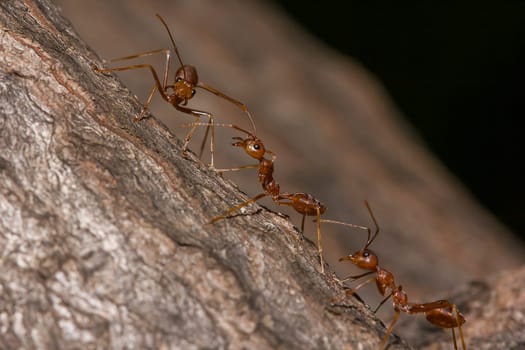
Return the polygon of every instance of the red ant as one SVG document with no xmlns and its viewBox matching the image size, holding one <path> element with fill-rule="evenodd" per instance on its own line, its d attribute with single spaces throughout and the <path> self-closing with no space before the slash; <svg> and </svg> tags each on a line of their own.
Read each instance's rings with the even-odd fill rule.
<svg viewBox="0 0 525 350">
<path fill-rule="evenodd" d="M 151 90 L 140 114 L 134 118 L 137 122 L 147 117 L 146 113 L 150 105 L 154 93 L 158 91 L 163 99 L 172 105 L 178 110 L 182 112 L 194 116 L 198 122 L 202 116 L 208 118 L 208 124 L 203 141 L 201 145 L 199 157 L 201 157 L 208 134 L 211 126 L 210 158 L 210 167 L 214 168 L 214 118 L 211 113 L 186 107 L 187 103 L 196 93 L 196 88 L 201 88 L 231 102 L 248 115 L 254 134 L 256 129 L 253 119 L 246 105 L 205 83 L 199 81 L 197 71 L 195 67 L 191 65 L 184 65 L 172 35 L 164 19 L 158 14 L 156 14 L 168 33 L 180 66 L 177 70 L 172 84 L 168 84 L 171 51 L 168 49 L 159 49 L 119 58 L 112 59 L 111 62 L 127 60 L 163 53 L 166 55 L 166 61 L 162 83 L 153 65 L 147 64 L 143 64 L 101 69 L 95 66 L 94 71 L 101 73 L 108 73 L 114 71 L 121 71 L 145 68 L 150 70 L 154 80 L 154 85 Z M 187 147 L 196 129 L 196 125 L 189 130 L 184 139 L 182 155 L 186 157 Z"/>
<path fill-rule="evenodd" d="M 213 218 L 209 223 L 214 223 L 222 219 L 226 218 L 231 214 L 248 205 L 266 196 L 271 196 L 272 200 L 278 205 L 289 206 L 302 215 L 301 233 L 304 231 L 305 216 L 317 216 L 317 229 L 318 249 L 321 266 L 321 272 L 324 273 L 324 261 L 322 251 L 320 220 L 321 215 L 325 212 L 326 208 L 323 204 L 311 195 L 306 193 L 295 193 L 281 192 L 280 187 L 273 177 L 274 167 L 274 162 L 277 156 L 271 151 L 266 149 L 262 141 L 252 133 L 233 124 L 215 124 L 215 126 L 229 127 L 246 134 L 246 138 L 236 137 L 232 138 L 237 141 L 231 145 L 243 148 L 248 155 L 258 161 L 258 165 L 249 165 L 228 169 L 221 169 L 218 171 L 234 171 L 247 168 L 258 167 L 258 177 L 264 191 L 252 198 L 242 203 L 231 208 L 223 214 Z M 271 159 L 264 158 L 266 154 L 271 154 Z M 194 123 L 194 125 L 206 125 L 206 123 Z"/>
<path fill-rule="evenodd" d="M 368 248 L 377 236 L 379 232 L 379 227 L 376 219 L 367 201 L 364 202 L 374 223 L 376 229 L 372 238 L 370 229 L 361 226 L 330 220 L 320 220 L 324 222 L 339 224 L 351 227 L 364 228 L 368 231 L 368 237 L 364 248 L 354 253 L 339 259 L 339 261 L 349 261 L 359 268 L 369 271 L 362 274 L 350 277 L 343 280 L 344 281 L 348 280 L 355 281 L 371 274 L 375 274 L 375 276 L 367 279 L 351 289 L 346 291 L 345 296 L 353 295 L 360 288 L 370 282 L 375 280 L 378 291 L 384 297 L 389 289 L 390 292 L 380 303 L 374 311 L 375 313 L 391 296 L 395 313 L 394 317 L 381 341 L 380 349 L 383 349 L 399 317 L 401 311 L 410 314 L 424 313 L 429 322 L 441 328 L 450 328 L 452 331 L 454 347 L 457 350 L 457 343 L 454 329 L 458 327 L 463 350 L 467 349 L 465 343 L 461 326 L 465 323 L 465 318 L 459 311 L 455 304 L 453 304 L 446 300 L 441 300 L 425 303 L 409 303 L 407 295 L 401 286 L 397 286 L 395 283 L 394 275 L 389 271 L 379 266 L 379 259 L 376 253 Z"/>
</svg>

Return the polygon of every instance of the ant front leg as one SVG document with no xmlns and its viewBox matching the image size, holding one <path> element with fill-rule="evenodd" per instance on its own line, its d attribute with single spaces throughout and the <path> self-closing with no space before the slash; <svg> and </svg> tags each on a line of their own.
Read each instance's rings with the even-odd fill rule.
<svg viewBox="0 0 525 350">
<path fill-rule="evenodd" d="M 361 288 L 365 285 L 375 280 L 375 277 L 372 277 L 368 279 L 360 283 L 360 284 L 353 288 L 347 290 L 341 295 L 337 297 L 332 299 L 331 302 L 333 304 L 339 303 L 347 297 L 349 297 L 353 295 Z M 374 272 L 369 272 L 359 276 L 359 277 L 363 277 L 369 274 L 373 273 Z"/>
<path fill-rule="evenodd" d="M 304 234 L 304 226 L 306 214 L 304 214 L 302 215 L 301 228 L 301 233 Z"/>
<path fill-rule="evenodd" d="M 246 138 L 236 137 L 231 138 L 236 141 L 231 145 L 234 146 L 241 147 L 249 156 L 259 161 L 259 164 L 252 164 L 229 168 L 220 168 L 222 169 L 212 168 L 218 173 L 242 170 L 252 168 L 260 168 L 265 161 L 264 155 L 269 153 L 272 157 L 271 163 L 273 164 L 276 157 L 273 152 L 264 148 L 264 144 L 261 141 L 248 131 L 233 124 L 211 123 L 194 122 L 194 123 L 183 124 L 185 127 L 193 128 L 199 126 L 206 126 L 209 131 L 210 126 L 217 127 L 228 127 L 242 132 L 248 135 Z"/>
<path fill-rule="evenodd" d="M 353 282 L 364 277 L 369 275 L 372 274 L 376 273 L 376 271 L 368 271 L 359 275 L 350 276 L 342 279 L 341 282 L 343 282 L 343 283 L 347 281 Z"/>
<path fill-rule="evenodd" d="M 247 114 L 248 117 L 252 127 L 253 134 L 256 134 L 256 129 L 255 124 L 253 118 L 246 105 L 243 103 L 227 95 L 220 91 L 205 83 L 199 82 L 196 86 L 214 94 L 232 103 L 238 107 L 240 109 Z"/>
</svg>

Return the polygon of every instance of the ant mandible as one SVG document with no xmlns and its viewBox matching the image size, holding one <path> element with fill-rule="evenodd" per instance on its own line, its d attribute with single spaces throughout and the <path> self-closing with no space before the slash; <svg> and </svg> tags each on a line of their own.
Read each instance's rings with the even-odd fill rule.
<svg viewBox="0 0 525 350">
<path fill-rule="evenodd" d="M 240 209 L 266 196 L 270 196 L 275 204 L 285 206 L 289 206 L 302 215 L 301 232 L 304 231 L 305 216 L 317 216 L 317 236 L 318 250 L 321 267 L 321 273 L 324 273 L 324 261 L 322 253 L 322 246 L 320 222 L 321 215 L 326 211 L 326 207 L 318 200 L 311 195 L 306 193 L 295 193 L 281 192 L 279 185 L 273 177 L 274 167 L 274 162 L 277 156 L 271 151 L 266 149 L 262 140 L 257 137 L 252 133 L 233 124 L 215 124 L 215 126 L 228 127 L 232 128 L 246 134 L 246 138 L 238 137 L 234 137 L 235 142 L 231 145 L 241 147 L 248 155 L 258 161 L 258 165 L 249 165 L 227 169 L 221 169 L 218 171 L 234 171 L 247 168 L 253 168 L 258 166 L 258 177 L 264 191 L 252 198 L 231 208 L 224 213 L 213 218 L 209 223 L 214 223 L 229 216 Z M 265 158 L 266 153 L 271 155 L 271 159 Z M 208 125 L 205 123 L 194 123 L 194 125 Z"/>
<path fill-rule="evenodd" d="M 365 247 L 354 253 L 339 259 L 339 261 L 349 261 L 357 267 L 368 271 L 362 274 L 343 279 L 343 281 L 349 280 L 354 281 L 358 280 L 368 275 L 375 274 L 375 276 L 367 279 L 359 284 L 355 287 L 346 291 L 345 296 L 353 295 L 356 291 L 368 283 L 375 280 L 378 291 L 384 297 L 389 289 L 390 293 L 382 300 L 374 311 L 375 313 L 391 296 L 395 314 L 380 344 L 379 349 L 383 349 L 401 313 L 414 314 L 423 313 L 429 322 L 441 328 L 450 328 L 452 331 L 454 347 L 457 350 L 457 343 L 454 329 L 458 328 L 463 349 L 466 350 L 466 347 L 461 326 L 466 322 L 464 317 L 455 305 L 446 300 L 441 300 L 425 303 L 409 303 L 407 294 L 401 287 L 395 284 L 394 275 L 389 271 L 379 266 L 379 260 L 378 255 L 368 248 L 378 235 L 379 231 L 379 226 L 375 217 L 367 201 L 364 202 L 375 226 L 375 232 L 372 236 L 369 228 L 337 221 L 323 219 L 322 222 L 339 224 L 351 227 L 363 228 L 368 231 L 368 237 Z"/>
<path fill-rule="evenodd" d="M 171 56 L 171 51 L 168 49 L 159 49 L 145 52 L 123 57 L 112 59 L 111 62 L 127 60 L 164 53 L 166 57 L 165 67 L 162 82 L 153 66 L 149 64 L 140 64 L 102 69 L 95 66 L 94 71 L 101 73 L 108 73 L 114 71 L 122 71 L 145 68 L 150 70 L 154 80 L 154 84 L 142 109 L 139 115 L 134 118 L 137 122 L 147 117 L 146 113 L 150 105 L 154 93 L 158 91 L 164 100 L 174 106 L 177 110 L 195 117 L 199 122 L 201 117 L 206 117 L 208 120 L 208 125 L 200 149 L 199 158 L 202 156 L 203 150 L 211 127 L 210 155 L 210 167 L 214 169 L 214 118 L 212 113 L 186 107 L 187 103 L 196 93 L 196 88 L 201 88 L 232 103 L 246 113 L 250 121 L 253 132 L 256 130 L 254 121 L 246 105 L 209 85 L 199 81 L 197 71 L 195 67 L 191 65 L 184 65 L 174 39 L 164 19 L 158 14 L 156 14 L 168 33 L 180 66 L 177 70 L 172 84 L 168 84 L 168 80 Z M 186 158 L 188 145 L 196 129 L 196 124 L 188 132 L 184 139 L 182 153 Z"/>
</svg>

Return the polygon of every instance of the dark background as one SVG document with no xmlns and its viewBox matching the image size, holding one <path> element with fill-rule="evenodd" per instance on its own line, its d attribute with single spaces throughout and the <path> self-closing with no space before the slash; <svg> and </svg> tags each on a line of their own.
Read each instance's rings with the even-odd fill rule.
<svg viewBox="0 0 525 350">
<path fill-rule="evenodd" d="M 472 192 L 477 198 L 515 232 L 525 238 L 524 201 L 524 137 L 521 126 L 521 120 L 525 110 L 525 1 L 484 1 L 443 4 L 429 1 L 400 4 L 396 2 L 362 1 L 328 2 L 283 0 L 274 0 L 296 20 L 319 39 L 359 61 L 383 83 L 399 108 L 418 131 L 429 147 Z"/>
</svg>

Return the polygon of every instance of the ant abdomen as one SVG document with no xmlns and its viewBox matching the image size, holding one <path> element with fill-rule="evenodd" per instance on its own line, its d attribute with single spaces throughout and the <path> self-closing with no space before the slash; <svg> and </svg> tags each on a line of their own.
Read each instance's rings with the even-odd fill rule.
<svg viewBox="0 0 525 350">
<path fill-rule="evenodd" d="M 433 324 L 438 326 L 442 328 L 456 328 L 464 324 L 466 321 L 463 315 L 454 308 L 449 307 L 431 310 L 426 312 L 426 319 Z"/>
</svg>

